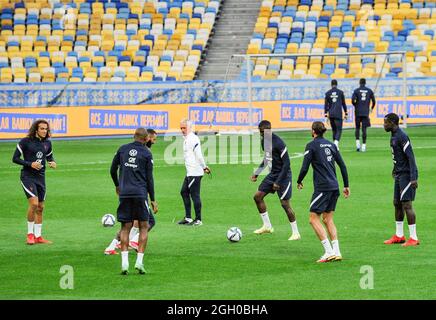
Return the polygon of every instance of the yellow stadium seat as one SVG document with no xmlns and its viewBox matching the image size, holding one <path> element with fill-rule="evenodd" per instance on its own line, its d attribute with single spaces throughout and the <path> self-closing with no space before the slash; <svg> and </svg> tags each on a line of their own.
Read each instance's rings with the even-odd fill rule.
<svg viewBox="0 0 436 320">
<path fill-rule="evenodd" d="M 299 48 L 298 53 L 301 54 L 306 54 L 310 53 L 310 49 L 308 48 Z"/>
<path fill-rule="evenodd" d="M 311 75 L 318 77 L 320 73 L 320 70 L 316 69 L 309 69 L 308 74 Z"/>
<path fill-rule="evenodd" d="M 334 79 L 344 79 L 345 77 L 345 73 L 339 73 L 333 72 L 335 73 L 331 74 L 331 78 Z"/>
<path fill-rule="evenodd" d="M 281 64 L 281 59 L 273 58 L 271 58 L 269 64 L 270 65 L 276 65 L 280 66 Z"/>
<path fill-rule="evenodd" d="M 336 63 L 337 65 L 340 64 L 348 64 L 348 58 L 346 57 L 337 57 L 336 59 Z"/>
<path fill-rule="evenodd" d="M 97 76 L 97 72 L 96 71 L 92 71 L 92 72 L 89 71 L 85 73 L 85 77 L 91 78 L 95 78 L 96 80 Z"/>
<path fill-rule="evenodd" d="M 81 68 L 87 68 L 91 67 L 91 62 L 89 61 L 82 61 L 84 62 L 80 62 L 79 65 Z"/>
<path fill-rule="evenodd" d="M 72 82 L 82 82 L 82 80 L 80 78 L 76 77 L 71 77 L 69 81 Z"/>
<path fill-rule="evenodd" d="M 350 56 L 349 59 L 350 67 L 354 64 L 359 64 L 359 65 L 361 64 L 361 60 L 362 56 L 358 55 L 360 56 Z"/>
<path fill-rule="evenodd" d="M 294 66 L 291 64 L 287 64 L 289 65 L 283 65 L 282 68 L 284 70 L 290 70 L 290 71 L 294 70 Z"/>
<path fill-rule="evenodd" d="M 148 82 L 153 80 L 153 74 L 149 72 L 144 72 L 146 73 L 142 73 L 140 79 L 138 80 L 143 81 L 144 81 Z"/>
<path fill-rule="evenodd" d="M 265 80 L 275 80 L 277 79 L 277 75 L 271 74 L 267 74 L 262 78 Z"/>
<path fill-rule="evenodd" d="M 322 43 L 318 42 L 314 44 L 313 47 L 313 48 L 320 49 L 324 49 L 325 47 L 325 43 Z"/>
<path fill-rule="evenodd" d="M 306 64 L 306 66 L 309 62 L 309 57 L 305 56 L 301 56 L 297 58 L 296 63 L 299 64 Z"/>
<path fill-rule="evenodd" d="M 389 45 L 389 43 L 384 41 L 385 42 L 379 42 L 376 47 L 376 51 L 383 52 L 384 52 L 388 51 Z"/>
<path fill-rule="evenodd" d="M 42 82 L 48 82 L 46 83 L 54 82 L 55 78 L 54 79 L 54 75 L 52 76 L 45 76 L 42 78 Z"/>
<path fill-rule="evenodd" d="M 259 48 L 257 47 L 249 47 L 246 52 L 248 54 L 258 54 L 259 52 Z"/>
<path fill-rule="evenodd" d="M 131 67 L 131 62 L 129 61 L 123 61 L 118 64 L 122 67 Z"/>
<path fill-rule="evenodd" d="M 287 44 L 286 53 L 293 54 L 293 53 L 297 53 L 298 51 L 298 44 L 294 43 L 290 43 L 288 45 Z"/>
<path fill-rule="evenodd" d="M 138 82 L 139 78 L 140 77 L 134 76 L 129 76 L 125 78 L 124 81 L 127 82 Z"/>
<path fill-rule="evenodd" d="M 265 75 L 266 71 L 264 70 L 254 70 L 253 72 L 253 76 L 258 76 L 263 77 Z"/>
<path fill-rule="evenodd" d="M 181 79 L 180 77 L 180 81 L 191 81 L 193 80 L 193 76 L 189 75 L 182 74 Z"/>
<path fill-rule="evenodd" d="M 172 77 L 176 79 L 176 81 L 178 81 L 180 77 L 180 73 L 175 71 L 172 71 L 168 72 L 168 77 Z"/>
<path fill-rule="evenodd" d="M 325 56 L 323 59 L 323 63 L 326 64 L 334 64 L 335 62 L 335 57 L 331 56 Z"/>
<path fill-rule="evenodd" d="M 3 74 L 0 78 L 0 82 L 4 83 L 8 83 L 12 82 L 12 76 L 3 76 Z"/>
</svg>

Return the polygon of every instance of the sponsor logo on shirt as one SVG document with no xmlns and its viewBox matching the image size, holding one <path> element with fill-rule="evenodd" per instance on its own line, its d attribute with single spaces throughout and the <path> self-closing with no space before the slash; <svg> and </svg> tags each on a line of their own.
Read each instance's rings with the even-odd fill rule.
<svg viewBox="0 0 436 320">
<path fill-rule="evenodd" d="M 324 149 L 324 150 L 327 157 L 327 161 L 331 162 L 332 160 L 332 155 L 331 155 L 332 153 L 330 149 L 328 148 Z"/>
<path fill-rule="evenodd" d="M 129 156 L 128 162 L 124 163 L 125 167 L 137 168 L 139 166 L 137 165 L 136 164 L 136 157 L 137 153 L 138 153 L 136 149 L 131 149 L 129 152 L 130 158 Z"/>
</svg>

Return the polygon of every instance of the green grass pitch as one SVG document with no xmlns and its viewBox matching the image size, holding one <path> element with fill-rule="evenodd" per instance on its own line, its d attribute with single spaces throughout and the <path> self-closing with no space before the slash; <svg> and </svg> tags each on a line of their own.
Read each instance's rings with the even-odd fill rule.
<svg viewBox="0 0 436 320">
<path fill-rule="evenodd" d="M 119 275 L 121 256 L 104 256 L 103 251 L 120 227 L 102 228 L 100 221 L 102 214 L 116 212 L 117 200 L 109 173 L 110 162 L 117 148 L 130 139 L 53 141 L 58 169 L 47 171 L 47 196 L 43 234 L 55 244 L 29 246 L 25 245 L 27 202 L 19 182 L 19 167 L 11 163 L 16 142 L 0 143 L 0 178 L 1 184 L 0 249 L 1 299 L 309 299 L 436 299 L 435 253 L 436 177 L 436 127 L 414 127 L 406 130 L 412 141 L 419 170 L 419 187 L 414 205 L 417 213 L 417 232 L 422 244 L 417 247 L 386 246 L 382 242 L 393 234 L 395 227 L 392 203 L 393 181 L 391 177 L 392 162 L 389 141 L 390 135 L 381 129 L 370 129 L 367 153 L 355 153 L 353 130 L 344 130 L 340 148 L 350 173 L 351 199 L 340 197 L 335 216 L 344 261 L 318 265 L 314 262 L 322 253 L 322 248 L 308 222 L 308 207 L 313 189 L 311 169 L 305 180 L 305 189 L 296 191 L 296 179 L 302 163 L 302 157 L 290 159 L 293 176 L 292 206 L 296 212 L 302 239 L 295 242 L 287 241 L 292 230 L 275 194 L 266 198 L 269 213 L 275 230 L 274 234 L 258 236 L 251 232 L 262 224 L 252 198 L 259 184 L 248 181 L 254 166 L 246 164 L 211 165 L 213 179 L 204 178 L 202 184 L 203 216 L 204 225 L 198 228 L 178 226 L 175 222 L 185 215 L 179 192 L 185 173 L 184 165 L 166 165 L 163 160 L 165 148 L 169 142 L 159 139 L 153 150 L 155 161 L 155 185 L 160 211 L 156 217 L 157 225 L 151 233 L 144 260 L 148 275 L 140 276 L 132 271 L 136 254 L 130 253 L 131 275 L 124 277 Z M 306 143 L 311 139 L 309 131 L 278 133 L 285 141 L 291 154 L 302 153 Z M 60 268 L 66 264 L 74 269 L 74 290 L 60 289 Z M 361 272 L 363 266 L 373 267 L 374 289 L 361 289 L 360 284 L 366 274 Z M 237 226 L 244 232 L 240 243 L 230 243 L 226 238 L 227 228 Z M 327 131 L 327 138 L 331 139 L 331 131 Z"/>
</svg>

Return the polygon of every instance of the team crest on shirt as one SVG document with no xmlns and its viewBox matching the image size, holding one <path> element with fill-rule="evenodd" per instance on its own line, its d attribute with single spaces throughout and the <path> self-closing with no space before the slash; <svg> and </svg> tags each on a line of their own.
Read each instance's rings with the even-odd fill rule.
<svg viewBox="0 0 436 320">
<path fill-rule="evenodd" d="M 36 156 L 39 160 L 40 159 L 43 157 L 43 154 L 40 150 L 39 152 L 37 152 Z"/>
<path fill-rule="evenodd" d="M 136 149 L 132 149 L 129 151 L 129 155 L 132 157 L 135 157 L 137 154 L 137 150 Z"/>
<path fill-rule="evenodd" d="M 330 149 L 328 148 L 326 148 L 324 149 L 327 157 L 327 161 L 330 161 L 328 162 L 332 161 L 332 153 Z"/>
</svg>

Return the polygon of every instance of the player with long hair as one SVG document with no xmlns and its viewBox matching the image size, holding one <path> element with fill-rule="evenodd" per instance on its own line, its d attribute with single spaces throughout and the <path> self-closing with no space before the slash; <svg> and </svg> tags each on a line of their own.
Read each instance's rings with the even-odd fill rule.
<svg viewBox="0 0 436 320">
<path fill-rule="evenodd" d="M 27 235 L 27 244 L 31 245 L 36 244 L 50 244 L 52 242 L 43 238 L 42 233 L 43 211 L 44 211 L 46 196 L 45 170 L 47 162 L 49 167 L 55 169 L 57 165 L 54 159 L 51 141 L 49 139 L 51 135 L 49 123 L 46 120 L 40 119 L 33 122 L 26 137 L 19 141 L 14 152 L 12 161 L 17 164 L 22 166 L 20 178 L 21 185 L 28 200 L 27 219 L 27 224 L 28 228 Z"/>
</svg>

